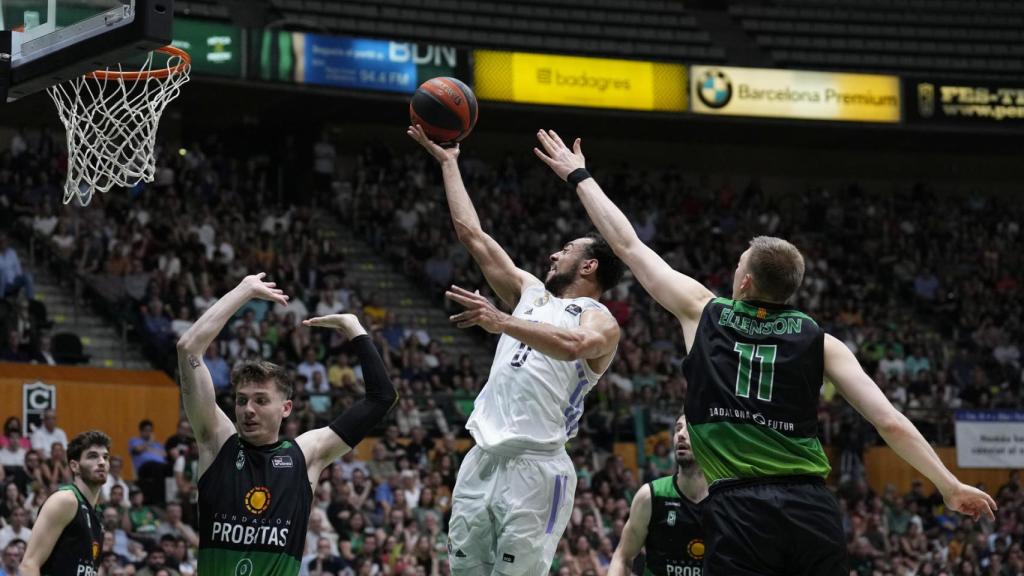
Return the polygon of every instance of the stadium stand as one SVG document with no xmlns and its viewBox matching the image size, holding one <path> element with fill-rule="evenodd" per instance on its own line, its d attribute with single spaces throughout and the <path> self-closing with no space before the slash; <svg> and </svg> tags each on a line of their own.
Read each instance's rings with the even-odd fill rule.
<svg viewBox="0 0 1024 576">
<path fill-rule="evenodd" d="M 413 459 L 396 439 L 398 427 L 388 431 L 367 466 L 370 478 L 354 472 L 359 462 L 342 463 L 325 481 L 332 489 L 321 494 L 321 528 L 342 563 L 381 562 L 400 574 L 407 564 L 443 565 L 444 506 L 422 492 L 451 490 L 458 459 L 455 439 L 484 376 L 469 358 L 457 363 L 429 330 L 403 324 L 388 310 L 395 305 L 344 281 L 345 251 L 321 250 L 325 222 L 300 206 L 291 209 L 255 202 L 244 223 L 228 207 L 236 194 L 226 182 L 246 181 L 247 174 L 230 172 L 244 165 L 213 145 L 210 153 L 166 158 L 163 184 L 177 193 L 97 198 L 91 213 L 59 209 L 59 226 L 106 238 L 96 253 L 87 241 L 76 242 L 67 263 L 87 268 L 98 285 L 143 274 L 119 299 L 139 310 L 136 327 L 161 366 L 179 330 L 236 277 L 259 268 L 286 282 L 295 298 L 289 310 L 250 309 L 233 322 L 217 353 L 227 367 L 239 358 L 264 357 L 286 364 L 294 376 L 324 370 L 326 381 L 300 379 L 304 392 L 288 427 L 293 434 L 326 421 L 326 396 L 345 402 L 359 391 L 358 374 L 343 346 L 294 325 L 296 319 L 316 310 L 359 310 L 370 323 L 404 397 L 414 400 L 397 410 L 392 420 L 421 441 Z M 740 189 L 663 169 L 647 171 L 622 167 L 600 174 L 638 224 L 640 233 L 671 260 L 720 292 L 727 292 L 734 256 L 755 229 L 793 237 L 809 256 L 808 276 L 799 301 L 854 349 L 888 395 L 933 441 L 950 442 L 949 407 L 1020 407 L 1019 321 L 1020 255 L 1004 249 L 1019 240 L 1020 207 L 998 195 L 940 195 L 924 184 L 892 194 L 854 188 L 842 191 L 762 190 L 755 181 Z M 670 422 L 686 391 L 677 367 L 682 358 L 671 319 L 633 284 L 625 283 L 607 300 L 627 334 L 615 365 L 590 397 L 580 439 L 572 446 L 582 479 L 577 512 L 561 547 L 556 573 L 580 574 L 606 563 L 638 483 L 664 472 L 653 462 L 637 479 L 610 450 L 615 441 L 632 440 L 638 414 L 652 431 Z M 422 200 L 439 194 L 436 170 L 420 153 L 371 146 L 342 164 L 359 168 L 340 176 L 342 193 L 319 191 L 320 203 L 357 202 L 356 231 L 387 263 L 416 279 L 433 278 L 425 297 L 440 304 L 439 287 L 450 282 L 486 289 L 476 269 L 454 241 L 443 205 Z M 935 515 L 933 494 L 868 494 L 857 458 L 843 457 L 837 471 L 854 558 L 860 567 L 948 566 L 1020 562 L 1020 536 L 1012 522 L 1024 494 L 1012 482 L 1000 491 L 1005 511 L 994 525 Z M 540 272 L 548 247 L 589 228 L 575 210 L 538 210 L 559 186 L 528 157 L 512 158 L 497 166 L 467 154 L 463 171 L 486 225 L 527 268 Z M 826 389 L 820 410 L 824 436 L 836 451 L 852 456 L 876 442 L 849 407 Z M 24 190 L 6 189 L 4 199 L 19 209 L 25 229 L 44 204 L 30 205 Z M 150 215 L 180 213 L 180 227 Z M 35 499 L 49 487 L 27 487 L 23 496 Z M 128 559 L 144 563 L 143 548 L 136 547 Z M 856 209 L 866 207 L 872 218 L 855 218 Z M 311 556 L 321 534 L 307 541 Z M 257 240 L 264 229 L 276 230 L 276 235 Z M 659 197 L 642 193 L 654 187 L 664 191 Z M 414 557 L 396 552 L 404 544 Z M 165 510 L 153 511 L 166 524 Z"/>
<path fill-rule="evenodd" d="M 1024 70 L 1024 45 L 1024 15 L 1019 6 L 1004 2 L 898 2 L 867 0 L 833 0 L 826 2 L 795 0 L 783 0 L 768 3 L 734 2 L 729 4 L 729 12 L 759 46 L 770 53 L 775 65 L 825 69 L 850 69 L 883 72 L 935 73 L 969 78 L 1018 77 Z"/>
<path fill-rule="evenodd" d="M 725 51 L 712 43 L 709 33 L 699 28 L 696 19 L 677 2 L 653 0 L 631 3 L 628 9 L 620 3 L 611 1 L 593 2 L 566 0 L 559 2 L 526 2 L 514 4 L 495 0 L 441 0 L 433 3 L 420 0 L 389 0 L 385 2 L 274 0 L 271 8 L 290 24 L 328 32 L 396 37 L 412 40 L 497 48 L 662 59 L 694 59 L 711 62 L 724 61 Z M 225 6 L 201 2 L 180 2 L 175 5 L 179 14 L 226 19 L 231 14 Z"/>
</svg>

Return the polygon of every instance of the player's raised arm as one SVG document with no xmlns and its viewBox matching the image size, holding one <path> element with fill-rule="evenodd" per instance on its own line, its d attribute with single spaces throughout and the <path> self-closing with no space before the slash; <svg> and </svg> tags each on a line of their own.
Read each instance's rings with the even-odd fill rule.
<svg viewBox="0 0 1024 576">
<path fill-rule="evenodd" d="M 637 491 L 632 503 L 629 516 L 625 525 L 618 545 L 615 550 L 608 569 L 607 576 L 632 576 L 632 563 L 642 548 L 646 539 L 652 510 L 650 485 L 646 484 Z"/>
<path fill-rule="evenodd" d="M 826 334 L 824 343 L 825 373 L 854 408 L 875 427 L 886 442 L 897 454 L 936 485 L 949 508 L 977 519 L 983 515 L 993 520 L 997 504 L 988 494 L 960 482 L 946 467 L 935 452 L 912 423 L 892 405 L 872 379 L 865 373 L 855 356 L 840 340 Z"/>
<path fill-rule="evenodd" d="M 606 312 L 589 309 L 582 314 L 579 328 L 564 328 L 545 323 L 524 320 L 500 311 L 486 297 L 453 285 L 446 293 L 446 297 L 464 307 L 464 311 L 450 317 L 450 321 L 460 328 L 479 326 L 489 332 L 506 334 L 545 355 L 558 360 L 571 361 L 579 359 L 594 360 L 610 359 L 617 347 L 620 336 L 620 329 L 614 318 Z M 597 362 L 596 370 L 602 372 L 607 363 Z"/>
<path fill-rule="evenodd" d="M 355 403 L 332 421 L 327 427 L 310 430 L 295 439 L 306 459 L 310 482 L 315 483 L 321 472 L 326 466 L 352 449 L 385 417 L 398 400 L 398 396 L 385 368 L 383 361 L 366 331 L 353 314 L 337 314 L 303 320 L 305 326 L 337 329 L 353 344 L 363 373 L 366 392 L 364 398 Z"/>
<path fill-rule="evenodd" d="M 457 236 L 481 269 L 488 283 L 498 297 L 510 307 L 515 307 L 525 283 L 542 283 L 537 278 L 517 267 L 509 256 L 493 238 L 483 231 L 476 210 L 465 188 L 457 162 L 460 147 L 443 148 L 429 139 L 420 126 L 410 126 L 407 131 L 408 135 L 424 147 L 441 165 L 446 195 L 453 223 Z"/>
<path fill-rule="evenodd" d="M 672 269 L 660 256 L 640 240 L 631 224 L 621 210 L 613 204 L 593 178 L 585 171 L 585 159 L 582 153 L 580 139 L 576 139 L 571 151 L 554 131 L 541 130 L 536 134 L 543 149 L 533 148 L 537 157 L 550 167 L 560 179 L 568 181 L 572 174 L 572 181 L 577 183 L 576 190 L 590 218 L 620 259 L 628 266 L 645 289 L 664 307 L 674 314 L 683 324 L 692 323 L 695 331 L 703 306 L 714 296 L 707 288 L 692 278 Z"/>
<path fill-rule="evenodd" d="M 223 444 L 236 431 L 231 421 L 217 406 L 211 375 L 203 360 L 204 353 L 232 316 L 250 299 L 257 298 L 287 304 L 288 298 L 274 283 L 264 281 L 265 272 L 245 278 L 232 290 L 214 304 L 182 335 L 177 345 L 180 384 L 184 407 L 196 438 L 199 449 L 199 463 L 200 475 L 210 465 Z"/>
<path fill-rule="evenodd" d="M 20 574 L 27 576 L 39 576 L 43 565 L 50 556 L 62 532 L 72 521 L 78 513 L 78 501 L 73 492 L 65 490 L 59 490 L 52 495 L 44 502 L 32 531 L 24 557 L 20 566 Z"/>
</svg>

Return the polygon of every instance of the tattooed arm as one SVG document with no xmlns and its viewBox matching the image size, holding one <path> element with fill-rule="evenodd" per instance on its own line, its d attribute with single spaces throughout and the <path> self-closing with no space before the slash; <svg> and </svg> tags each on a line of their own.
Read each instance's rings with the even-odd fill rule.
<svg viewBox="0 0 1024 576">
<path fill-rule="evenodd" d="M 229 319 L 250 299 L 258 298 L 287 304 L 287 297 L 271 283 L 263 281 L 263 273 L 247 277 L 235 288 L 219 300 L 183 334 L 177 345 L 179 377 L 184 407 L 196 438 L 199 449 L 199 473 L 200 477 L 213 461 L 225 441 L 235 433 L 235 427 L 227 416 L 217 406 L 211 375 L 203 360 L 203 356 Z"/>
</svg>

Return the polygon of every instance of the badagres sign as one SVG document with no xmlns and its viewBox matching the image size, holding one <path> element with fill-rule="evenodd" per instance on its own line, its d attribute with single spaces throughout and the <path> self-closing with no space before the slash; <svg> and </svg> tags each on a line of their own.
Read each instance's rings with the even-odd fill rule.
<svg viewBox="0 0 1024 576">
<path fill-rule="evenodd" d="M 474 52 L 474 74 L 476 94 L 480 99 L 532 104 L 632 110 L 682 112 L 686 107 L 686 71 L 683 65 L 654 62 L 533 53 L 478 50 Z"/>
</svg>

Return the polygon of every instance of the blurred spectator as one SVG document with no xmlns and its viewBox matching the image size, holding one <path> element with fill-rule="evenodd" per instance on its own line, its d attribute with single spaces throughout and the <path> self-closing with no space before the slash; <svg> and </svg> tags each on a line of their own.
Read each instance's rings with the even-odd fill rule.
<svg viewBox="0 0 1024 576">
<path fill-rule="evenodd" d="M 198 504 L 198 448 L 194 437 L 186 444 L 184 449 L 180 450 L 173 466 L 173 473 L 177 489 L 177 497 L 183 502 L 193 505 Z"/>
<path fill-rule="evenodd" d="M 4 486 L 3 498 L 0 501 L 0 518 L 8 519 L 15 510 L 23 509 L 25 505 L 25 496 L 19 489 L 18 485 L 12 481 L 8 481 Z"/>
<path fill-rule="evenodd" d="M 215 390 L 219 393 L 229 390 L 230 384 L 230 367 L 221 355 L 219 345 L 215 343 L 207 348 L 204 358 L 204 362 L 209 369 Z"/>
<path fill-rule="evenodd" d="M 54 443 L 60 443 L 65 449 L 67 446 L 67 437 L 65 431 L 57 426 L 57 422 L 55 410 L 49 409 L 43 412 L 42 426 L 36 427 L 32 434 L 32 448 L 40 452 L 44 459 L 50 458 L 51 450 Z"/>
<path fill-rule="evenodd" d="M 143 567 L 136 572 L 136 576 L 162 576 L 163 571 L 166 571 L 166 576 L 180 576 L 177 570 L 167 567 L 166 562 L 167 561 L 166 554 L 162 548 L 158 548 L 149 552 L 145 560 Z"/>
<path fill-rule="evenodd" d="M 105 514 L 107 509 L 112 509 L 117 515 L 118 521 L 122 523 L 126 520 L 130 506 L 128 500 L 128 494 L 131 494 L 130 490 L 125 490 L 121 484 L 114 484 L 110 490 L 109 498 L 104 502 L 100 502 L 97 508 L 98 512 Z"/>
<path fill-rule="evenodd" d="M 123 521 L 123 526 L 131 539 L 156 543 L 157 517 L 153 508 L 144 504 L 144 493 L 138 489 L 132 489 L 130 493 L 130 506 L 126 517 Z"/>
<path fill-rule="evenodd" d="M 188 546 L 195 547 L 199 547 L 199 539 L 197 534 L 188 524 L 184 523 L 182 513 L 183 509 L 181 504 L 177 502 L 168 502 L 165 509 L 166 515 L 165 519 L 160 523 L 155 534 L 161 538 L 168 535 L 172 536 L 176 539 L 180 538 L 184 540 Z"/>
<path fill-rule="evenodd" d="M 40 334 L 37 348 L 30 353 L 29 361 L 33 363 L 51 366 L 57 365 L 57 361 L 52 354 L 52 342 L 51 337 L 47 334 Z"/>
<path fill-rule="evenodd" d="M 26 362 L 30 360 L 29 356 L 24 350 L 22 343 L 21 335 L 17 329 L 6 330 L 6 337 L 0 349 L 0 361 L 7 362 Z"/>
<path fill-rule="evenodd" d="M 160 504 L 164 501 L 164 480 L 167 470 L 166 452 L 164 446 L 153 437 L 153 422 L 146 419 L 140 422 L 138 427 L 140 435 L 129 440 L 129 448 L 138 483 L 144 494 L 147 503 Z"/>
<path fill-rule="evenodd" d="M 73 480 L 70 468 L 66 458 L 65 449 L 64 445 L 59 442 L 54 442 L 51 447 L 50 452 L 50 457 L 41 462 L 41 473 L 44 483 L 49 486 L 67 484 Z"/>
<path fill-rule="evenodd" d="M 303 362 L 298 365 L 297 370 L 298 374 L 303 377 L 306 383 L 305 389 L 310 392 L 326 392 L 328 389 L 328 379 L 327 371 L 324 365 L 317 360 L 316 351 L 311 347 L 307 347 L 304 352 Z M 314 378 L 314 374 L 319 374 L 319 378 Z"/>
<path fill-rule="evenodd" d="M 104 532 L 112 535 L 113 540 L 111 549 L 114 553 L 123 558 L 127 558 L 130 556 L 129 547 L 129 538 L 122 526 L 122 519 L 116 507 L 109 507 L 101 511 Z"/>
<path fill-rule="evenodd" d="M 19 432 L 20 437 L 19 442 L 21 446 L 27 450 L 31 449 L 31 443 L 29 438 L 25 437 L 22 432 L 23 430 L 21 420 L 15 416 L 11 416 L 6 419 L 3 430 L 4 432 L 3 436 L 0 436 L 0 448 L 6 448 L 9 442 L 7 435 L 12 430 Z"/>
<path fill-rule="evenodd" d="M 9 429 L 6 434 L 6 446 L 0 450 L 0 464 L 4 469 L 6 475 L 14 475 L 20 470 L 24 470 L 26 451 L 21 442 L 21 435 L 19 429 Z"/>
<path fill-rule="evenodd" d="M 23 551 L 17 542 L 11 542 L 2 548 L 2 558 L 0 558 L 0 576 L 20 576 L 21 573 L 19 569 L 23 555 Z"/>
<path fill-rule="evenodd" d="M 32 274 L 22 269 L 20 260 L 14 249 L 10 246 L 9 239 L 6 232 L 0 232 L 0 298 L 19 294 L 20 290 L 24 289 L 26 298 L 30 300 L 34 299 L 34 286 Z"/>
<path fill-rule="evenodd" d="M 119 456 L 114 455 L 110 457 L 107 478 L 101 489 L 101 501 L 109 501 L 111 489 L 115 486 L 120 486 L 123 494 L 127 494 L 129 489 L 128 485 L 123 478 L 123 459 Z"/>
<path fill-rule="evenodd" d="M 187 418 L 181 418 L 178 423 L 175 434 L 169 437 L 165 443 L 164 447 L 167 460 L 172 462 L 177 459 L 180 453 L 184 451 L 193 439 L 191 425 Z"/>
<path fill-rule="evenodd" d="M 31 535 L 31 530 L 28 526 L 28 513 L 23 507 L 15 507 L 5 518 L 7 523 L 0 531 L 0 549 L 5 549 L 10 542 L 17 539 L 28 541 Z"/>
</svg>

